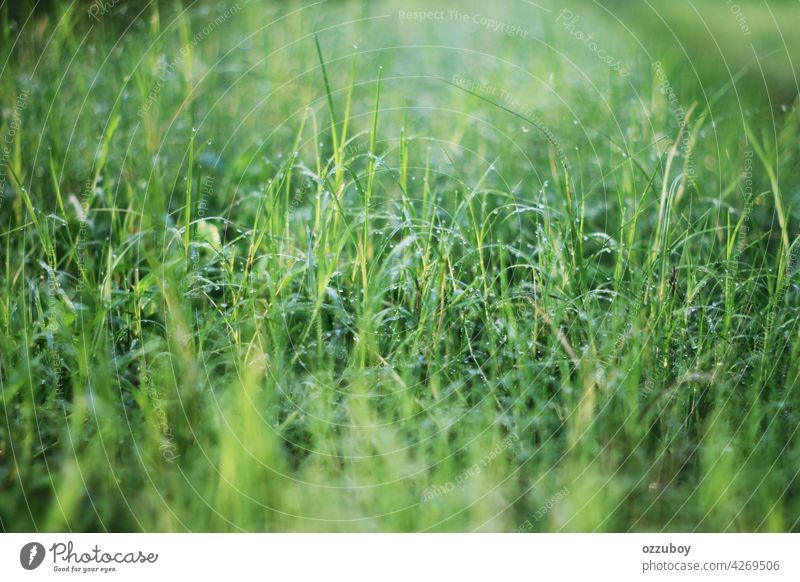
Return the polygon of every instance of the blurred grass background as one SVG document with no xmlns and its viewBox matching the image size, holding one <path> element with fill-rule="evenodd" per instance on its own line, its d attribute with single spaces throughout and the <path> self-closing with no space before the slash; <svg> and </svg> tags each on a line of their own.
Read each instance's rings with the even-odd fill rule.
<svg viewBox="0 0 800 582">
<path fill-rule="evenodd" d="M 2 264 L 1 324 L 0 525 L 5 530 L 511 531 L 528 522 L 530 531 L 659 530 L 797 531 L 798 525 L 798 290 L 794 256 L 799 192 L 796 1 L 503 3 L 452 2 L 118 2 L 93 21 L 90 2 L 3 3 L 2 137 L 10 137 L 0 217 Z M 574 31 L 592 34 L 597 47 L 626 65 L 627 77 L 607 65 Z M 473 20 L 478 15 L 521 29 L 524 37 L 503 34 Z M 404 18 L 399 12 L 442 11 L 445 20 Z M 578 18 L 571 31 L 558 16 L 565 8 Z"/>
</svg>

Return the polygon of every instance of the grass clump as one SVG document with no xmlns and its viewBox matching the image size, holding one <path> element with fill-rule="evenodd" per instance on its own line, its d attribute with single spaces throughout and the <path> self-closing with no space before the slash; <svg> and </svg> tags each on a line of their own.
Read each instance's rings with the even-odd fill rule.
<svg viewBox="0 0 800 582">
<path fill-rule="evenodd" d="M 689 76 L 679 57 L 656 59 L 659 37 L 643 51 L 607 17 L 575 9 L 616 55 L 627 55 L 626 77 L 606 65 L 557 20 L 557 9 L 498 8 L 497 21 L 527 23 L 529 35 L 504 36 L 477 22 L 410 20 L 393 6 L 220 3 L 187 6 L 164 1 L 89 21 L 81 4 L 34 12 L 27 25 L 5 12 L 3 94 L 4 176 L 0 214 L 0 381 L 3 419 L 0 423 L 0 523 L 5 530 L 506 531 L 704 530 L 797 531 L 799 293 L 797 279 L 798 112 L 796 95 L 776 103 L 769 87 L 742 83 L 753 63 L 736 63 L 728 80 L 702 67 Z"/>
</svg>

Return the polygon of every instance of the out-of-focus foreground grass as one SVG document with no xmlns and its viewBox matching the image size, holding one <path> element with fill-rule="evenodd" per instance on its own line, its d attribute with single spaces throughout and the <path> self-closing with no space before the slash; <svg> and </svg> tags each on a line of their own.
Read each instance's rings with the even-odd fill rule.
<svg viewBox="0 0 800 582">
<path fill-rule="evenodd" d="M 5 530 L 647 531 L 672 530 L 796 531 L 800 517 L 798 254 L 799 151 L 797 1 L 541 3 L 359 1 L 81 2 L 2 4 L 0 90 L 0 527 Z"/>
</svg>

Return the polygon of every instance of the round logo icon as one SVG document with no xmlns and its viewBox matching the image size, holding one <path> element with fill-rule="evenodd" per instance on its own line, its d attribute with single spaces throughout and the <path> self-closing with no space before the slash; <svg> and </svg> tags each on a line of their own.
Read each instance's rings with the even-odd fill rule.
<svg viewBox="0 0 800 582">
<path fill-rule="evenodd" d="M 44 546 L 37 542 L 30 542 L 23 546 L 20 552 L 20 562 L 23 568 L 27 570 L 33 570 L 40 566 L 44 559 L 46 554 Z"/>
</svg>

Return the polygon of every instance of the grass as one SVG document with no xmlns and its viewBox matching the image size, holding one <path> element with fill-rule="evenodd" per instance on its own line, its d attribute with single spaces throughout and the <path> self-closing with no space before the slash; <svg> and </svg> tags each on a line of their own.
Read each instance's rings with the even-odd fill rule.
<svg viewBox="0 0 800 582">
<path fill-rule="evenodd" d="M 129 3 L 90 18 L 91 4 L 67 3 L 30 12 L 30 2 L 2 10 L 2 198 L 0 202 L 0 527 L 6 531 L 683 531 L 798 531 L 800 525 L 798 217 L 800 113 L 790 63 L 794 44 L 777 53 L 766 10 L 797 12 L 794 2 L 740 3 L 757 33 L 751 54 L 740 50 L 738 23 L 726 8 L 698 3 L 719 29 L 731 17 L 717 60 L 702 22 L 680 29 L 707 52 L 696 58 L 673 50 L 669 14 L 650 7 L 647 24 L 620 5 L 571 8 L 581 18 L 568 29 L 558 9 L 510 3 L 492 9 L 491 19 L 523 27 L 526 35 L 506 35 L 471 19 L 410 20 L 399 11 L 454 9 L 489 18 L 486 6 L 441 6 L 391 2 L 255 3 Z M 595 34 L 597 48 L 626 62 L 628 76 L 609 66 L 575 31 Z"/>
</svg>

